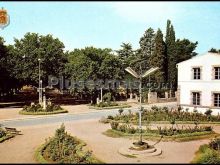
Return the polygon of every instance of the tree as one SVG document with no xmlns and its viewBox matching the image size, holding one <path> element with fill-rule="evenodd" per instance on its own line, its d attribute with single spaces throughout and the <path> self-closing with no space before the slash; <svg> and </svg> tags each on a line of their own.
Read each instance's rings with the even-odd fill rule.
<svg viewBox="0 0 220 165">
<path fill-rule="evenodd" d="M 129 43 L 122 43 L 121 47 L 122 48 L 116 51 L 120 60 L 121 60 L 123 64 L 123 68 L 124 68 L 128 67 L 131 60 L 131 58 L 133 58 L 135 54 L 135 51 L 132 49 L 132 45 Z"/>
<path fill-rule="evenodd" d="M 19 85 L 18 81 L 14 78 L 10 76 L 10 68 L 14 67 L 9 65 L 10 61 L 10 60 L 8 52 L 10 47 L 5 45 L 4 42 L 4 40 L 1 36 L 0 38 L 0 76 L 0 93 L 13 94 L 13 89 L 15 89 Z"/>
<path fill-rule="evenodd" d="M 182 39 L 184 40 L 177 39 L 176 44 L 176 52 L 178 56 L 177 57 L 177 63 L 187 60 L 197 55 L 196 51 L 195 53 L 194 51 L 198 43 L 199 42 L 192 43 L 194 42 L 192 42 L 187 39 Z"/>
<path fill-rule="evenodd" d="M 66 64 L 66 73 L 71 76 L 74 80 L 88 80 L 88 79 L 92 80 L 103 79 L 101 80 L 110 79 L 119 79 L 122 77 L 121 66 L 122 64 L 118 57 L 112 54 L 111 53 L 111 49 L 103 49 L 91 47 L 87 47 L 84 49 L 76 49 L 73 51 L 69 53 L 69 63 Z"/>
<path fill-rule="evenodd" d="M 155 37 L 155 46 L 152 54 L 149 58 L 149 63 L 150 67 L 159 67 L 159 70 L 152 76 L 156 81 L 157 82 L 165 82 L 165 73 L 166 67 L 165 69 L 166 64 L 165 47 L 165 42 L 163 40 L 163 35 L 161 30 L 159 28 L 158 30 Z"/>
<path fill-rule="evenodd" d="M 37 86 L 39 79 L 39 63 L 38 59 L 41 58 L 41 78 L 44 84 L 47 83 L 48 77 L 50 75 L 58 76 L 63 73 L 64 68 L 64 64 L 67 62 L 67 58 L 65 56 L 64 50 L 64 45 L 58 38 L 54 38 L 50 35 L 43 36 L 36 33 L 26 33 L 22 39 L 14 39 L 15 43 L 14 46 L 10 47 L 9 54 L 11 61 L 12 66 L 11 71 L 12 76 L 20 80 L 23 84 L 28 85 L 33 85 Z"/>
<path fill-rule="evenodd" d="M 83 49 L 75 49 L 74 51 L 70 52 L 68 57 L 69 61 L 66 65 L 66 73 L 71 79 L 76 80 L 91 80 L 95 81 L 98 80 L 102 80 L 104 84 L 106 80 L 117 79 L 121 79 L 123 75 L 122 64 L 121 60 L 116 56 L 111 53 L 113 51 L 110 49 L 103 49 L 91 47 L 87 47 Z M 96 99 L 98 95 L 98 90 L 94 89 L 94 90 L 87 91 L 89 95 L 91 95 L 94 104 L 95 101 L 96 103 Z"/>
<path fill-rule="evenodd" d="M 220 49 L 218 50 L 214 48 L 212 48 L 207 52 L 216 53 L 220 53 Z"/>
<path fill-rule="evenodd" d="M 119 59 L 124 60 L 125 60 L 131 56 L 135 55 L 134 54 L 134 50 L 133 52 L 132 45 L 129 43 L 122 43 L 121 47 L 122 48 L 116 51 L 118 54 Z"/>
<path fill-rule="evenodd" d="M 175 33 L 173 25 L 171 25 L 171 21 L 169 20 L 167 20 L 167 25 L 165 41 L 166 45 L 166 49 L 167 63 L 168 64 L 167 71 L 167 81 L 172 84 L 174 85 L 174 91 L 177 87 L 177 71 L 176 67 L 177 61 L 176 47 L 175 38 Z"/>
<path fill-rule="evenodd" d="M 141 37 L 139 42 L 140 46 L 140 59 L 142 59 L 146 60 L 145 66 L 143 66 L 143 70 L 146 70 L 147 68 L 149 58 L 153 53 L 154 48 L 155 44 L 155 35 L 154 31 L 151 27 L 147 29 L 142 37 Z"/>
<path fill-rule="evenodd" d="M 114 55 L 108 54 L 103 60 L 99 69 L 99 74 L 102 75 L 102 79 L 104 80 L 109 79 L 122 79 L 122 75 L 123 71 L 121 70 L 122 66 L 122 64 L 120 60 L 116 57 Z"/>
</svg>

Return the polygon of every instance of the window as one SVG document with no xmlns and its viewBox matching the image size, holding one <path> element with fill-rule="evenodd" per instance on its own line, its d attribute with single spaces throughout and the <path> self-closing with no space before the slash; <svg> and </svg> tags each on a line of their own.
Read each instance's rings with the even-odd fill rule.
<svg viewBox="0 0 220 165">
<path fill-rule="evenodd" d="M 214 106 L 216 107 L 220 107 L 220 93 L 214 93 Z"/>
<path fill-rule="evenodd" d="M 201 78 L 200 73 L 200 68 L 193 68 L 193 79 L 200 79 Z"/>
<path fill-rule="evenodd" d="M 200 105 L 200 93 L 198 92 L 194 92 L 192 93 L 193 97 L 193 100 L 192 101 L 193 105 Z"/>
<path fill-rule="evenodd" d="M 220 79 L 220 67 L 214 67 L 214 79 Z"/>
</svg>

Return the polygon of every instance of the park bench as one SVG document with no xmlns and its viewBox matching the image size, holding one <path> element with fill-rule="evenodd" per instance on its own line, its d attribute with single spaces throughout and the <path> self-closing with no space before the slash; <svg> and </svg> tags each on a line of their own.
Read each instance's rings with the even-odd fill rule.
<svg viewBox="0 0 220 165">
<path fill-rule="evenodd" d="M 8 133 L 13 134 L 20 135 L 18 134 L 22 131 L 19 131 L 15 128 L 13 128 L 5 127 L 5 129 Z"/>
</svg>

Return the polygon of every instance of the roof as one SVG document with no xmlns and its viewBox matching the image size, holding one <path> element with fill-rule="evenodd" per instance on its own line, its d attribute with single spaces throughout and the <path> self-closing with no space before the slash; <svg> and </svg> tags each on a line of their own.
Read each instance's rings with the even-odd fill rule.
<svg viewBox="0 0 220 165">
<path fill-rule="evenodd" d="M 190 61 L 200 58 L 203 58 L 205 56 L 219 56 L 220 58 L 220 54 L 218 53 L 206 52 L 206 53 L 198 55 L 195 56 L 189 59 L 176 64 L 177 65 Z"/>
</svg>

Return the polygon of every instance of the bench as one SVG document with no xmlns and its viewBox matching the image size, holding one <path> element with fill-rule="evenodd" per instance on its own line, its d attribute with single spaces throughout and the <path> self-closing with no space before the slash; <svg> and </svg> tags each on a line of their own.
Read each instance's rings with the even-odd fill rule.
<svg viewBox="0 0 220 165">
<path fill-rule="evenodd" d="M 16 128 L 13 128 L 5 127 L 5 130 L 9 133 L 18 135 L 21 131 L 16 130 Z"/>
</svg>

